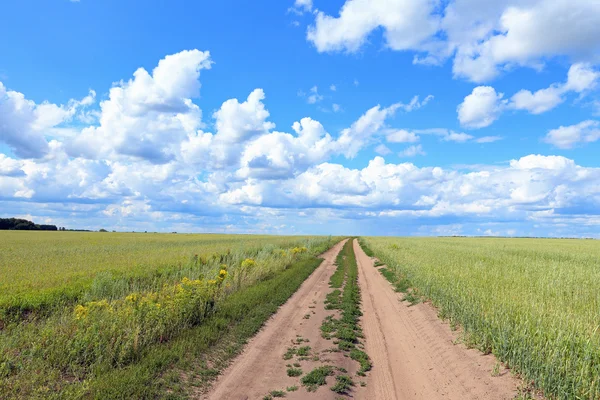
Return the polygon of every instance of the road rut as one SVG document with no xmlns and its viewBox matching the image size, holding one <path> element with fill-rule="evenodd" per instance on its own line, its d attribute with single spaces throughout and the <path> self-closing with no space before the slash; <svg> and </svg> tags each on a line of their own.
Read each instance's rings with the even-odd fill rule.
<svg viewBox="0 0 600 400">
<path fill-rule="evenodd" d="M 366 255 L 355 239 L 353 244 L 358 264 L 360 285 L 362 294 L 363 328 L 367 352 L 373 361 L 373 368 L 367 380 L 366 392 L 362 398 L 384 400 L 426 400 L 444 399 L 501 400 L 514 398 L 517 393 L 518 380 L 501 367 L 498 376 L 492 376 L 492 371 L 496 363 L 495 358 L 454 343 L 456 336 L 447 325 L 438 319 L 435 309 L 430 304 L 418 304 L 413 306 L 401 301 L 403 295 L 395 292 L 389 283 L 374 266 L 374 261 Z"/>
</svg>

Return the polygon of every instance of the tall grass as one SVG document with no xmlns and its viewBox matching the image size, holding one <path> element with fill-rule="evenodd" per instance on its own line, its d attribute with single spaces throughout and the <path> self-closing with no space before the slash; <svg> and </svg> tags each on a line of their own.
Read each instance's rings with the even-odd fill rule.
<svg viewBox="0 0 600 400">
<path fill-rule="evenodd" d="M 272 249 L 302 246 L 312 237 L 290 237 L 237 235 L 121 233 L 75 232 L 0 231 L 0 325 L 24 317 L 45 316 L 77 301 L 120 297 L 131 291 L 157 288 L 168 282 L 180 281 L 183 277 L 194 278 L 204 273 L 213 273 L 220 263 L 235 264 L 246 258 L 263 257 Z"/>
<path fill-rule="evenodd" d="M 440 311 L 441 316 L 463 327 L 470 343 L 484 351 L 492 353 L 550 397 L 561 399 L 600 399 L 600 241 L 538 239 L 434 238 L 364 238 L 364 241 L 383 262 L 409 280 L 419 294 L 430 299 Z"/>
<path fill-rule="evenodd" d="M 76 298 L 69 302 L 52 304 L 50 314 L 38 314 L 35 319 L 10 319 L 0 332 L 0 396 L 9 393 L 21 397 L 36 397 L 45 391 L 62 390 L 72 382 L 84 383 L 91 379 L 138 362 L 151 347 L 172 341 L 184 332 L 209 320 L 232 295 L 280 275 L 292 266 L 304 260 L 312 260 L 334 243 L 334 239 L 322 237 L 281 239 L 274 237 L 257 240 L 254 246 L 229 248 L 234 243 L 228 242 L 217 252 L 204 256 L 193 253 L 186 264 L 158 272 L 151 269 L 135 275 L 123 275 L 100 271 L 89 284 L 79 284 L 85 287 Z M 281 244 L 294 247 L 280 247 Z"/>
</svg>

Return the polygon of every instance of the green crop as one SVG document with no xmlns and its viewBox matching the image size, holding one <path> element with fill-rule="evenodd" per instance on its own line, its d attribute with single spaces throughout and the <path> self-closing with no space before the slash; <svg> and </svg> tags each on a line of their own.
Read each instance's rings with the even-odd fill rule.
<svg viewBox="0 0 600 400">
<path fill-rule="evenodd" d="M 441 316 L 464 328 L 468 343 L 487 353 L 492 353 L 550 397 L 562 399 L 600 399 L 600 242 L 589 240 L 469 238 L 363 238 L 363 241 L 382 262 L 410 282 L 413 287 L 412 294 L 429 298 L 439 310 Z"/>
</svg>

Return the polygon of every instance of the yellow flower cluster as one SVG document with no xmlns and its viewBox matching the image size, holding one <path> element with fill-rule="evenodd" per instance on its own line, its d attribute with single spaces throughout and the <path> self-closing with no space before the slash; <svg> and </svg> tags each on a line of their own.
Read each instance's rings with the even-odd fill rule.
<svg viewBox="0 0 600 400">
<path fill-rule="evenodd" d="M 256 266 L 256 262 L 252 259 L 250 258 L 246 258 L 241 264 L 241 268 L 244 269 L 250 269 Z"/>
<path fill-rule="evenodd" d="M 77 305 L 74 310 L 75 318 L 78 320 L 84 319 L 88 314 L 89 309 L 82 305 Z"/>
<path fill-rule="evenodd" d="M 304 247 L 294 247 L 292 250 L 292 254 L 304 253 L 305 252 L 308 250 L 307 248 L 303 246 Z"/>
</svg>

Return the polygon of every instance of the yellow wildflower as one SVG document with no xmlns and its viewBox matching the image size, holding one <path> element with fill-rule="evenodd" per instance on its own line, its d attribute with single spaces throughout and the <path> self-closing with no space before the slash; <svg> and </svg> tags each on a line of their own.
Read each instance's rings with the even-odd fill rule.
<svg viewBox="0 0 600 400">
<path fill-rule="evenodd" d="M 252 259 L 248 258 L 249 259 L 246 259 L 242 262 L 241 267 L 245 269 L 247 268 L 251 268 L 256 266 L 256 262 Z"/>
<path fill-rule="evenodd" d="M 132 293 L 125 298 L 126 300 L 131 302 L 134 303 L 139 299 L 139 295 L 136 293 Z"/>
<path fill-rule="evenodd" d="M 88 310 L 85 306 L 81 305 L 77 305 L 75 308 L 74 313 L 75 311 L 75 318 L 78 320 L 85 318 L 88 314 Z"/>
</svg>

